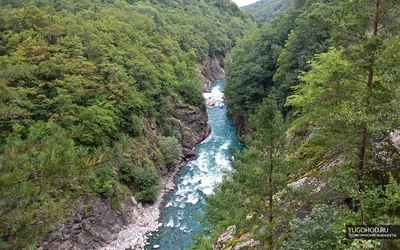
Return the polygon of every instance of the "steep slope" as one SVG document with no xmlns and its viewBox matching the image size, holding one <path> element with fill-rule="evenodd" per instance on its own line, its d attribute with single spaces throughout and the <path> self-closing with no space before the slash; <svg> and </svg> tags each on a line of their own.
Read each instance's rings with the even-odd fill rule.
<svg viewBox="0 0 400 250">
<path fill-rule="evenodd" d="M 399 108 L 400 90 L 398 69 L 400 45 L 400 3 L 396 1 L 332 1 L 309 0 L 296 2 L 290 10 L 256 29 L 251 35 L 245 36 L 232 51 L 232 62 L 228 67 L 226 91 L 226 102 L 242 133 L 245 150 L 235 153 L 232 165 L 234 169 L 207 200 L 204 218 L 210 226 L 191 248 L 236 249 L 243 245 L 257 243 L 253 249 L 398 249 L 400 245 L 399 239 L 382 240 L 383 234 L 369 240 L 357 235 L 356 239 L 346 236 L 346 225 L 395 225 L 399 223 L 400 196 L 400 155 L 398 149 L 397 136 L 400 126 Z"/>
<path fill-rule="evenodd" d="M 202 95 L 203 89 L 197 65 L 211 57 L 224 57 L 253 22 L 229 1 L 187 1 L 183 4 L 175 1 L 135 1 L 113 0 L 106 1 L 40 0 L 5 1 L 1 1 L 0 18 L 0 174 L 0 231 L 0 248 L 35 248 L 48 232 L 60 230 L 61 234 L 54 234 L 46 239 L 54 247 L 72 242 L 90 248 L 96 236 L 90 235 L 91 228 L 104 228 L 108 233 L 97 239 L 103 245 L 124 226 L 135 209 L 129 207 L 132 196 L 141 203 L 151 203 L 158 199 L 158 180 L 170 179 L 180 161 L 192 158 L 194 146 L 207 136 L 209 129 Z M 115 221 L 115 227 L 104 226 L 101 217 L 109 213 L 108 222 Z M 94 221 L 89 227 L 82 226 L 88 218 Z"/>
<path fill-rule="evenodd" d="M 283 13 L 285 13 L 289 8 L 291 4 L 291 0 L 262 0 L 242 7 L 241 8 L 244 12 L 248 13 L 256 19 L 257 21 L 262 22 L 267 22 L 272 19 Z"/>
</svg>

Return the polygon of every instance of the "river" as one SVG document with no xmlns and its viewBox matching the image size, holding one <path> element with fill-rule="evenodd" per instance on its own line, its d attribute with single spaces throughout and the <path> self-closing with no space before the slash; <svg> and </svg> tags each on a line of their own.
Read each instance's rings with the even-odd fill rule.
<svg viewBox="0 0 400 250">
<path fill-rule="evenodd" d="M 160 222 L 163 224 L 158 231 L 148 234 L 150 245 L 146 246 L 148 250 L 153 249 L 153 245 L 159 245 L 161 250 L 172 250 L 187 249 L 193 240 L 193 235 L 202 230 L 202 226 L 198 220 L 198 216 L 202 214 L 202 208 L 205 204 L 204 197 L 213 193 L 213 187 L 223 179 L 224 171 L 231 171 L 230 160 L 230 148 L 238 148 L 241 146 L 236 136 L 235 127 L 232 121 L 227 116 L 226 106 L 222 105 L 223 97 L 224 81 L 217 81 L 212 85 L 210 93 L 203 93 L 206 101 L 215 103 L 214 108 L 207 107 L 208 119 L 212 129 L 210 136 L 197 147 L 197 159 L 188 163 L 182 170 L 181 174 L 177 181 L 176 187 L 176 191 L 167 195 L 162 209 Z"/>
</svg>

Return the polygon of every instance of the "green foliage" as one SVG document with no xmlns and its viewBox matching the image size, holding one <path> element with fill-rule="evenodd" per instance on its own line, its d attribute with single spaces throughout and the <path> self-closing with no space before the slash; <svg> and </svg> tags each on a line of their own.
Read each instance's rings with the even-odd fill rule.
<svg viewBox="0 0 400 250">
<path fill-rule="evenodd" d="M 157 194 L 158 190 L 157 186 L 152 186 L 148 188 L 138 192 L 137 195 L 138 200 L 145 203 L 151 203 L 155 201 L 157 197 Z"/>
<path fill-rule="evenodd" d="M 253 136 L 245 138 L 246 148 L 241 154 L 236 155 L 233 163 L 234 171 L 217 189 L 215 195 L 210 197 L 205 212 L 210 221 L 209 235 L 214 237 L 225 230 L 227 226 L 235 225 L 244 232 L 251 232 L 254 238 L 260 239 L 262 245 L 278 249 L 284 241 L 283 249 L 366 249 L 380 247 L 381 241 L 352 240 L 346 239 L 343 233 L 345 224 L 360 224 L 361 220 L 368 224 L 398 223 L 398 186 L 400 173 L 398 169 L 399 151 L 392 136 L 399 127 L 399 78 L 398 70 L 400 6 L 398 1 L 333 1 L 295 0 L 288 11 L 271 20 L 243 38 L 233 51 L 232 62 L 228 69 L 226 92 L 226 101 L 236 122 Z M 273 196 L 279 198 L 280 211 L 274 211 L 275 221 L 269 219 L 268 199 L 271 195 L 270 172 L 263 164 L 270 163 L 285 166 L 285 160 L 297 158 L 301 168 L 292 167 L 292 171 L 278 167 L 272 181 L 276 186 Z M 292 231 L 287 235 L 289 223 L 296 207 L 311 209 L 311 203 L 314 207 L 311 218 L 300 220 L 296 218 L 292 221 Z M 273 99 L 277 100 L 279 109 L 283 111 L 288 125 L 286 144 L 290 144 L 287 152 L 283 136 L 279 136 L 284 128 L 282 116 L 273 123 L 275 106 Z M 302 187 L 290 188 L 288 181 L 311 180 L 316 182 L 317 188 L 311 187 L 306 196 Z M 319 206 L 315 204 L 328 203 L 346 204 L 351 210 L 342 206 Z M 398 249 L 398 240 L 386 244 L 390 249 Z M 274 2 L 261 3 L 257 6 Z M 272 93 L 276 96 L 267 98 Z M 235 195 L 239 202 L 234 200 Z"/>
<path fill-rule="evenodd" d="M 78 117 L 80 124 L 75 128 L 77 129 L 73 132 L 77 134 L 77 139 L 83 144 L 96 146 L 107 145 L 109 138 L 115 138 L 117 130 L 118 118 L 114 112 L 108 106 L 108 109 L 105 109 L 96 105 L 94 105 L 86 108 L 82 108 L 79 113 Z"/>
<path fill-rule="evenodd" d="M 260 240 L 261 244 L 276 247 L 280 244 L 276 239 L 280 237 L 277 232 L 282 231 L 287 226 L 288 220 L 292 215 L 279 212 L 281 205 L 276 197 L 279 191 L 287 186 L 289 173 L 295 170 L 296 165 L 284 156 L 285 146 L 284 135 L 285 127 L 283 123 L 283 119 L 273 96 L 268 96 L 257 108 L 254 115 L 250 116 L 250 120 L 255 130 L 254 139 L 247 144 L 243 152 L 236 153 L 232 165 L 234 169 L 222 183 L 217 186 L 214 194 L 206 198 L 207 203 L 204 218 L 211 226 L 210 232 L 203 232 L 212 238 L 225 231 L 228 226 L 235 225 L 242 232 L 252 231 L 256 239 Z M 195 246 L 199 247 L 202 241 L 198 241 Z"/>
<path fill-rule="evenodd" d="M 234 49 L 232 53 L 232 62 L 228 67 L 227 82 L 225 92 L 226 98 L 226 102 L 229 107 L 229 112 L 244 124 L 247 123 L 248 116 L 254 112 L 256 106 L 262 102 L 262 100 L 273 86 L 273 76 L 276 70 L 276 62 L 282 50 L 291 26 L 293 25 L 293 18 L 282 14 L 269 22 L 260 28 L 255 30 L 251 35 L 245 37 Z"/>
<path fill-rule="evenodd" d="M 203 92 L 202 87 L 199 80 L 192 81 L 188 80 L 182 82 L 176 86 L 176 89 L 179 94 L 183 97 L 184 102 L 198 107 L 205 108 L 204 100 L 202 94 Z"/>
<path fill-rule="evenodd" d="M 289 9 L 290 5 L 290 1 L 288 0 L 263 0 L 241 7 L 241 10 L 250 14 L 258 21 L 261 22 L 268 22 L 268 21 L 285 12 Z"/>
<path fill-rule="evenodd" d="M 90 180 L 90 184 L 96 192 L 105 197 L 109 198 L 113 195 L 114 191 L 114 187 L 116 183 L 115 174 L 113 168 L 110 166 L 104 166 L 97 169 L 96 170 Z"/>
<path fill-rule="evenodd" d="M 1 189 L 0 196 L 1 225 L 2 245 L 4 240 L 16 248 L 23 248 L 39 240 L 41 236 L 49 231 L 55 223 L 67 217 L 72 212 L 69 208 L 74 202 L 78 202 L 82 194 L 92 189 L 86 185 L 93 174 L 91 166 L 100 165 L 115 157 L 110 149 L 109 155 L 100 150 L 91 154 L 84 148 L 76 146 L 65 130 L 53 123 L 39 122 L 29 127 L 28 136 L 25 140 L 19 135 L 9 135 L 3 152 L 0 156 L 0 185 Z M 104 181 L 96 187 L 101 192 L 107 193 L 107 189 L 103 188 L 110 183 Z M 14 238 L 14 241 L 9 241 L 9 237 Z M 67 208 L 60 211 L 60 207 Z"/>
<path fill-rule="evenodd" d="M 307 249 L 313 250 L 322 249 L 336 249 L 337 245 L 337 241 L 332 225 L 332 224 L 336 215 L 337 217 L 338 211 L 335 207 L 331 206 L 317 206 L 313 208 L 310 218 L 306 218 L 302 220 L 295 218 L 288 237 L 288 240 L 284 242 L 283 248 L 288 250 Z"/>
<path fill-rule="evenodd" d="M 161 136 L 159 137 L 158 138 L 157 143 L 162 154 L 164 158 L 164 162 L 167 164 L 176 164 L 180 161 L 182 153 L 182 147 L 179 141 L 179 140 L 174 137 L 169 136 L 165 137 L 166 136 Z"/>
<path fill-rule="evenodd" d="M 128 185 L 132 185 L 137 192 L 137 197 L 139 201 L 148 203 L 156 200 L 158 189 L 158 174 L 154 169 L 150 167 L 146 167 L 142 168 L 129 163 L 123 163 L 120 168 L 120 180 Z"/>
<path fill-rule="evenodd" d="M 204 238 L 201 236 L 197 238 L 196 237 L 194 243 L 193 243 L 189 246 L 188 250 L 207 250 L 212 249 L 213 243 L 213 239 L 208 238 Z"/>
<path fill-rule="evenodd" d="M 398 216 L 397 212 L 400 208 L 400 185 L 396 181 L 391 174 L 388 174 L 388 180 L 385 186 L 381 186 L 367 190 L 362 194 L 365 208 L 366 212 L 366 217 L 370 224 L 385 224 L 389 221 L 392 225 L 398 224 L 400 219 Z"/>
<path fill-rule="evenodd" d="M 32 122 L 52 120 L 68 130 L 74 132 L 77 141 L 83 145 L 98 146 L 109 143 L 117 138 L 119 132 L 124 131 L 136 137 L 141 131 L 139 119 L 146 115 L 161 118 L 168 117 L 177 95 L 183 98 L 177 98 L 193 105 L 204 107 L 200 85 L 197 79 L 196 63 L 212 55 L 219 54 L 223 55 L 232 48 L 245 29 L 247 23 L 251 26 L 252 22 L 231 3 L 223 0 L 219 6 L 214 2 L 186 2 L 182 5 L 174 3 L 174 1 L 153 3 L 140 1 L 129 4 L 124 1 L 117 1 L 97 3 L 91 2 L 26 0 L 17 2 L 3 1 L 1 6 L 12 5 L 0 10 L 2 18 L 1 26 L 0 63 L 1 89 L 0 108 L 1 106 L 0 141 L 4 141 L 12 131 L 14 126 L 28 127 Z"/>
<path fill-rule="evenodd" d="M 285 127 L 283 118 L 281 112 L 277 109 L 277 104 L 273 95 L 269 95 L 267 99 L 266 97 L 261 104 L 257 107 L 254 115 L 250 116 L 249 120 L 252 126 L 255 130 L 254 141 L 256 145 L 261 144 L 259 148 L 263 149 L 267 151 L 273 151 L 273 153 L 282 153 L 280 152 L 284 147 L 285 142 L 284 137 Z"/>
<path fill-rule="evenodd" d="M 287 97 L 292 94 L 291 86 L 297 86 L 299 73 L 310 70 L 308 62 L 316 54 L 327 51 L 330 41 L 330 31 L 332 28 L 331 20 L 331 16 L 335 14 L 335 8 L 328 4 L 317 2 L 310 6 L 300 15 L 296 19 L 294 26 L 289 35 L 284 48 L 277 61 L 277 70 L 273 78 L 278 98 L 280 109 L 282 109 Z"/>
<path fill-rule="evenodd" d="M 171 116 L 171 110 L 177 105 L 193 105 L 204 108 L 201 86 L 197 75 L 196 64 L 209 56 L 227 54 L 247 28 L 255 24 L 230 1 L 136 1 L 114 0 L 107 1 L 39 0 L 1 0 L 0 5 L 0 184 L 0 247 L 20 249 L 30 248 L 58 222 L 67 217 L 70 210 L 65 208 L 58 216 L 56 212 L 61 207 L 72 207 L 84 197 L 95 195 L 109 198 L 113 208 L 117 208 L 124 195 L 132 195 L 121 182 L 131 185 L 139 200 L 150 203 L 156 199 L 158 175 L 157 171 L 150 167 L 164 162 L 174 164 L 180 160 L 181 152 L 179 141 L 173 138 L 161 138 L 159 142 L 163 155 L 159 152 L 156 139 L 146 133 L 146 139 L 142 138 L 150 119 L 160 123 Z M 119 166 L 124 162 L 133 162 L 131 167 Z M 140 168 L 132 165 L 145 166 Z"/>
<path fill-rule="evenodd" d="M 143 124 L 141 120 L 137 115 L 133 114 L 126 119 L 127 121 L 126 128 L 127 126 L 127 132 L 134 136 L 140 135 L 142 133 L 143 129 Z"/>
<path fill-rule="evenodd" d="M 279 108 L 286 116 L 289 108 L 284 109 L 286 97 L 292 93 L 291 87 L 298 84 L 298 77 L 301 71 L 308 71 L 310 66 L 306 63 L 317 53 L 321 53 L 327 50 L 330 43 L 330 32 L 334 23 L 333 19 L 336 9 L 330 1 L 308 1 L 295 8 L 288 9 L 287 14 L 281 14 L 260 27 L 252 35 L 248 35 L 234 48 L 232 57 L 233 61 L 228 69 L 226 93 L 226 100 L 231 112 L 242 125 L 246 125 L 248 121 L 248 115 L 252 114 L 255 108 L 270 92 L 274 92 L 278 102 Z M 253 6 L 266 4 L 270 2 L 257 2 Z"/>
</svg>

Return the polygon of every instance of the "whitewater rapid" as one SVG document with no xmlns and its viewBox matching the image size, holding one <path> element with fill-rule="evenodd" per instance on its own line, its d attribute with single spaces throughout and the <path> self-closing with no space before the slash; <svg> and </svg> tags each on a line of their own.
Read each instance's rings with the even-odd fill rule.
<svg viewBox="0 0 400 250">
<path fill-rule="evenodd" d="M 207 105 L 207 111 L 212 131 L 209 137 L 197 147 L 197 159 L 188 163 L 182 170 L 181 175 L 177 181 L 175 192 L 166 196 L 162 210 L 160 222 L 162 226 L 156 232 L 149 235 L 148 245 L 145 249 L 153 249 L 153 246 L 158 245 L 158 249 L 167 250 L 187 249 L 190 244 L 193 240 L 193 235 L 202 230 L 202 226 L 198 219 L 202 212 L 202 208 L 205 204 L 204 198 L 213 193 L 213 188 L 223 180 L 224 173 L 231 170 L 230 160 L 230 148 L 239 148 L 240 144 L 236 136 L 235 128 L 232 122 L 227 116 L 226 108 L 224 104 L 224 81 L 217 81 L 211 88 L 211 93 L 204 93 L 204 98 Z"/>
</svg>

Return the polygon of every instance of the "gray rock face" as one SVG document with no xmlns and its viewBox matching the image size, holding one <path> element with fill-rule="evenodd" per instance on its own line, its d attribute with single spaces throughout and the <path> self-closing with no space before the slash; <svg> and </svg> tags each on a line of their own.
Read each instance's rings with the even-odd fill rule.
<svg viewBox="0 0 400 250">
<path fill-rule="evenodd" d="M 260 242 L 250 238 L 252 234 L 250 233 L 246 233 L 240 236 L 238 240 L 236 240 L 236 243 L 232 245 L 231 242 L 235 237 L 236 228 L 235 226 L 231 226 L 217 238 L 212 247 L 213 250 L 238 250 L 243 248 L 246 249 L 253 249 L 260 244 Z M 229 247 L 228 245 L 229 242 Z"/>
<path fill-rule="evenodd" d="M 203 61 L 202 63 L 198 65 L 198 70 L 199 74 L 202 78 L 203 88 L 206 92 L 210 91 L 210 87 L 212 83 L 218 80 L 222 80 L 225 76 L 225 68 L 224 57 L 220 55 L 216 55 L 218 56 L 208 58 L 204 60 Z"/>
<path fill-rule="evenodd" d="M 108 244 L 114 240 L 114 235 L 120 231 L 125 224 L 133 223 L 135 218 L 131 216 L 134 212 L 135 207 L 132 198 L 126 198 L 122 204 L 119 211 L 111 209 L 109 200 L 105 200 L 98 198 L 99 199 L 82 202 L 77 208 L 75 215 L 66 222 L 57 226 L 52 233 L 49 234 L 47 238 L 42 244 L 40 248 L 45 249 L 98 249 Z"/>
<path fill-rule="evenodd" d="M 228 241 L 232 240 L 234 238 L 234 234 L 236 230 L 236 227 L 234 226 L 229 226 L 225 232 L 224 232 L 217 238 L 212 247 L 213 250 L 220 250 L 224 248 Z"/>
<path fill-rule="evenodd" d="M 395 130 L 395 131 L 391 133 L 391 139 L 393 147 L 398 151 L 400 151 L 400 130 Z"/>
<path fill-rule="evenodd" d="M 194 106 L 184 106 L 180 107 L 176 107 L 172 113 L 173 117 L 180 121 L 179 125 L 182 138 L 183 155 L 187 159 L 191 159 L 195 158 L 196 154 L 195 150 L 195 146 L 206 138 L 211 132 L 211 128 L 209 124 L 207 124 L 208 118 L 206 111 Z"/>
</svg>

